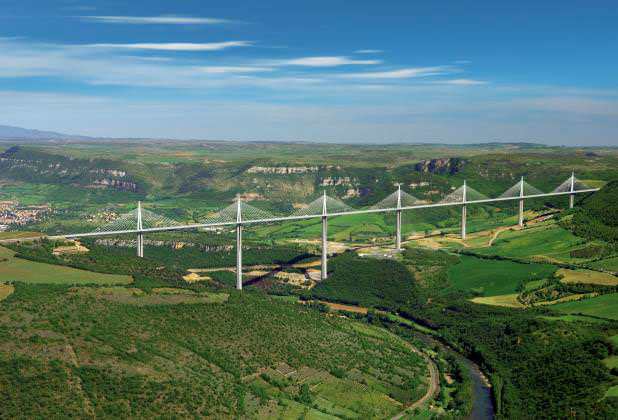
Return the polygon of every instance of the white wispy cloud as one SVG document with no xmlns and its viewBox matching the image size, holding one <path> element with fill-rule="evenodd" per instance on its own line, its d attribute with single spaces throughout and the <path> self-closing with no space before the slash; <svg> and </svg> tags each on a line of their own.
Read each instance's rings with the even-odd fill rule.
<svg viewBox="0 0 618 420">
<path fill-rule="evenodd" d="M 292 77 L 281 72 L 276 68 L 232 63 L 227 60 L 218 65 L 209 60 L 208 65 L 200 59 L 138 56 L 120 54 L 116 49 L 94 48 L 82 45 L 70 45 L 44 44 L 18 40 L 0 40 L 0 78 L 45 77 L 55 77 L 76 81 L 89 85 L 107 85 L 188 89 L 200 89 L 229 88 L 242 90 L 248 86 L 254 86 L 278 89 L 292 89 L 322 80 L 318 78 L 307 78 L 296 75 Z M 263 78 L 256 75 L 264 74 Z"/>
<path fill-rule="evenodd" d="M 489 83 L 490 82 L 485 81 L 468 79 L 450 79 L 452 80 L 447 80 L 439 82 L 442 83 L 451 85 L 468 86 L 481 85 L 485 85 Z"/>
<path fill-rule="evenodd" d="M 265 61 L 264 63 L 268 65 L 281 66 L 296 66 L 319 67 L 334 67 L 346 65 L 367 65 L 380 64 L 381 60 L 356 60 L 343 56 L 316 56 L 312 57 L 305 57 L 290 59 Z"/>
<path fill-rule="evenodd" d="M 119 49 L 151 50 L 170 51 L 214 51 L 237 47 L 249 47 L 253 45 L 253 42 L 249 41 L 226 41 L 222 42 L 200 43 L 140 43 L 118 44 L 109 43 L 91 44 L 83 45 L 86 47 L 96 48 Z"/>
<path fill-rule="evenodd" d="M 196 68 L 205 73 L 212 74 L 240 73 L 245 73 L 266 72 L 273 71 L 273 69 L 266 67 L 244 66 L 202 66 Z"/>
<path fill-rule="evenodd" d="M 337 76 L 341 78 L 352 79 L 400 79 L 420 77 L 426 77 L 447 74 L 454 70 L 448 66 L 434 66 L 432 67 L 427 67 L 409 68 L 387 71 L 370 72 L 348 73 Z"/>
<path fill-rule="evenodd" d="M 377 49 L 358 49 L 360 50 L 355 50 L 354 53 L 359 54 L 373 54 L 385 52 L 383 50 Z"/>
<path fill-rule="evenodd" d="M 237 23 L 236 21 L 226 19 L 207 17 L 173 16 L 79 16 L 80 19 L 99 23 L 112 24 L 128 24 L 139 25 L 154 24 L 177 25 L 219 25 Z"/>
</svg>

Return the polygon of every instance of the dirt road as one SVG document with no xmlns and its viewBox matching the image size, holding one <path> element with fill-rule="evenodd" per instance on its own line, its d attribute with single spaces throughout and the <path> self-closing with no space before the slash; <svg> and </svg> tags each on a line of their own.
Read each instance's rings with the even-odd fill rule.
<svg viewBox="0 0 618 420">
<path fill-rule="evenodd" d="M 423 355 L 426 361 L 429 368 L 430 374 L 429 386 L 427 391 L 425 395 L 420 399 L 392 418 L 392 420 L 398 420 L 416 408 L 424 404 L 433 398 L 433 397 L 437 392 L 439 388 L 439 373 L 437 368 L 435 364 L 427 355 Z"/>
</svg>

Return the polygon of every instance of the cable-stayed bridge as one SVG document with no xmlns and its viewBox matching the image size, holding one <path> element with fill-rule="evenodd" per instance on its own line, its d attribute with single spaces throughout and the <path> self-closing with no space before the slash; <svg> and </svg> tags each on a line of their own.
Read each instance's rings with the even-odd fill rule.
<svg viewBox="0 0 618 420">
<path fill-rule="evenodd" d="M 472 205 L 519 200 L 519 226 L 524 224 L 524 200 L 529 199 L 560 196 L 569 196 L 569 207 L 573 209 L 575 194 L 597 192 L 599 188 L 591 188 L 579 180 L 573 175 L 551 192 L 545 193 L 526 182 L 523 177 L 519 182 L 496 198 L 489 198 L 464 183 L 437 203 L 426 204 L 402 190 L 400 184 L 397 190 L 378 203 L 366 209 L 354 209 L 341 201 L 324 194 L 312 202 L 287 216 L 276 216 L 242 201 L 239 196 L 234 203 L 205 218 L 201 223 L 183 224 L 145 209 L 139 203 L 136 209 L 123 215 L 114 221 L 99 227 L 92 232 L 50 236 L 49 239 L 73 239 L 83 237 L 96 237 L 129 234 L 137 234 L 137 256 L 143 257 L 144 234 L 162 232 L 226 226 L 235 226 L 236 234 L 237 265 L 236 270 L 236 288 L 242 290 L 242 234 L 244 225 L 263 223 L 271 223 L 318 218 L 322 220 L 321 279 L 327 279 L 327 257 L 328 253 L 327 230 L 329 217 L 375 213 L 396 212 L 396 228 L 395 241 L 397 250 L 401 250 L 401 221 L 402 212 L 411 210 L 455 206 L 462 206 L 461 225 L 461 238 L 466 239 L 467 206 Z"/>
</svg>

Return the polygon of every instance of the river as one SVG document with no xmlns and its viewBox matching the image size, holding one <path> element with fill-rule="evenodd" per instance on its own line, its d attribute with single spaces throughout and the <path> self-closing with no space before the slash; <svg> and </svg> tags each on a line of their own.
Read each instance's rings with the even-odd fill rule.
<svg viewBox="0 0 618 420">
<path fill-rule="evenodd" d="M 466 420 L 493 420 L 495 417 L 495 410 L 490 387 L 487 380 L 475 363 L 468 359 L 460 355 L 465 361 L 474 384 L 474 400 L 471 413 Z M 455 352 L 453 350 L 442 343 L 427 335 L 419 332 L 415 332 L 415 337 L 426 344 L 433 346 L 436 344 L 447 351 Z"/>
</svg>

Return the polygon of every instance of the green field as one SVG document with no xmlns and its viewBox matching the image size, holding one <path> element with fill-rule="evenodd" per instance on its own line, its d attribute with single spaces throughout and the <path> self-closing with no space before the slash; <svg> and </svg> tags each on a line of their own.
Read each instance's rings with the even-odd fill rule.
<svg viewBox="0 0 618 420">
<path fill-rule="evenodd" d="M 595 262 L 591 263 L 592 266 L 595 267 L 616 272 L 618 272 L 618 257 L 612 257 L 614 258 L 610 258 Z"/>
<path fill-rule="evenodd" d="M 60 284 L 97 284 L 101 285 L 128 284 L 132 282 L 132 278 L 127 275 L 105 274 L 86 271 L 67 267 L 41 263 L 14 257 L 15 253 L 11 250 L 0 246 L 0 279 L 4 282 L 18 282 L 37 283 Z"/>
<path fill-rule="evenodd" d="M 584 300 L 569 302 L 552 305 L 551 308 L 565 313 L 582 314 L 589 315 L 618 320 L 618 293 L 612 293 Z"/>
<path fill-rule="evenodd" d="M 506 295 L 515 293 L 519 284 L 544 279 L 554 274 L 556 270 L 554 266 L 546 264 L 522 264 L 509 261 L 487 260 L 469 256 L 462 256 L 460 263 L 450 267 L 448 271 L 449 287 L 443 290 L 443 293 L 458 291 L 469 291 L 486 296 Z"/>
<path fill-rule="evenodd" d="M 609 388 L 605 396 L 608 397 L 618 397 L 618 385 L 610 388 Z"/>
<path fill-rule="evenodd" d="M 475 251 L 481 254 L 488 255 L 498 255 L 512 257 L 523 257 L 544 256 L 563 261 L 569 261 L 573 260 L 569 254 L 571 251 L 585 247 L 588 241 L 582 239 L 574 235 L 568 231 L 557 226 L 552 225 L 518 231 L 507 231 L 501 234 L 491 248 L 480 248 Z"/>
</svg>

